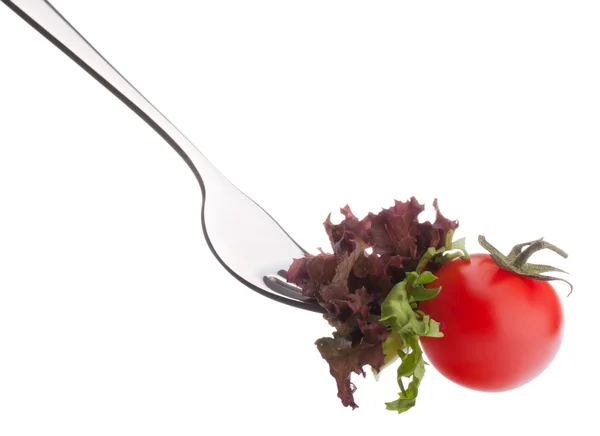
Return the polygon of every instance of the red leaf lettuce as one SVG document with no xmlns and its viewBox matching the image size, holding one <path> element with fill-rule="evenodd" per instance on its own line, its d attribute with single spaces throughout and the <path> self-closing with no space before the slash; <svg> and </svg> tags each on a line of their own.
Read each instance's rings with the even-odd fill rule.
<svg viewBox="0 0 600 436">
<path fill-rule="evenodd" d="M 448 231 L 458 228 L 458 222 L 446 219 L 439 210 L 436 199 L 433 204 L 437 215 L 434 222 L 419 222 L 419 216 L 425 207 L 413 197 L 407 202 L 396 201 L 393 206 L 376 214 L 370 213 L 360 221 L 346 205 L 341 211 L 344 218 L 338 225 L 331 222 L 331 213 L 323 223 L 334 253 L 321 252 L 317 255 L 310 254 L 294 260 L 287 272 L 287 280 L 299 286 L 305 296 L 313 297 L 326 311 L 324 317 L 335 330 L 332 337 L 321 338 L 316 341 L 317 349 L 329 365 L 331 375 L 335 378 L 338 388 L 338 395 L 344 406 L 357 407 L 353 395 L 356 388 L 351 381 L 351 373 L 366 375 L 363 366 L 370 365 L 377 373 L 384 364 L 383 343 L 389 335 L 388 329 L 378 321 L 381 316 L 381 305 L 394 285 L 405 279 L 406 273 L 414 270 L 428 247 L 440 248 L 444 246 Z"/>
</svg>

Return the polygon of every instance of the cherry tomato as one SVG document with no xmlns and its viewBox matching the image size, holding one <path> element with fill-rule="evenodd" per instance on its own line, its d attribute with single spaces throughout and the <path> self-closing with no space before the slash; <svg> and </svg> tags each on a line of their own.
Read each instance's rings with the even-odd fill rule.
<svg viewBox="0 0 600 436">
<path fill-rule="evenodd" d="M 559 297 L 553 287 L 547 282 L 525 277 L 498 267 L 489 254 L 473 254 L 469 260 L 456 259 L 444 265 L 434 273 L 439 278 L 430 285 L 443 287 L 437 297 L 420 303 L 419 308 L 440 323 L 440 330 L 445 336 L 441 338 L 422 337 L 421 341 L 427 360 L 445 377 L 462 386 L 481 391 L 504 391 L 516 388 L 532 380 L 544 371 L 558 352 L 563 336 L 563 310 Z"/>
</svg>

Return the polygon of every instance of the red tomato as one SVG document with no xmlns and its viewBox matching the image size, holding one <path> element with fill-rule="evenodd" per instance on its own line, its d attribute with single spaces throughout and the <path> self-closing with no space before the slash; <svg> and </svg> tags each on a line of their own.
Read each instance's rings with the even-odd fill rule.
<svg viewBox="0 0 600 436">
<path fill-rule="evenodd" d="M 439 323 L 443 338 L 422 337 L 421 342 L 428 361 L 444 376 L 462 386 L 481 391 L 503 391 L 513 389 L 529 382 L 545 370 L 557 353 L 561 343 L 563 328 L 563 312 L 559 297 L 550 283 L 521 276 L 498 267 L 489 254 L 474 254 L 469 261 L 457 259 L 442 266 L 435 274 L 439 278 L 430 285 L 443 287 L 437 297 L 420 303 L 419 308 Z"/>
</svg>

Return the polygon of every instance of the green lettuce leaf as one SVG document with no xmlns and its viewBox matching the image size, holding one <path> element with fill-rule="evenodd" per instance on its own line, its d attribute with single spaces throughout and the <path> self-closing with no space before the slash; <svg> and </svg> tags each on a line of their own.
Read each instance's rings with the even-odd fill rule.
<svg viewBox="0 0 600 436">
<path fill-rule="evenodd" d="M 418 336 L 442 337 L 438 323 L 422 312 L 414 310 L 414 302 L 433 297 L 439 292 L 439 288 L 429 289 L 424 286 L 433 282 L 437 278 L 431 272 L 427 271 L 420 274 L 416 272 L 408 273 L 405 280 L 394 286 L 381 306 L 381 316 L 379 320 L 388 328 L 390 334 L 383 345 L 384 350 L 390 351 L 395 348 L 401 362 L 397 371 L 397 379 L 400 390 L 398 400 L 386 403 L 386 409 L 403 413 L 415 406 L 419 387 L 425 372 L 425 362 L 423 358 L 423 353 L 419 343 Z M 404 387 L 403 378 L 411 378 L 408 387 Z M 397 348 L 398 343 L 402 343 L 401 348 Z"/>
</svg>

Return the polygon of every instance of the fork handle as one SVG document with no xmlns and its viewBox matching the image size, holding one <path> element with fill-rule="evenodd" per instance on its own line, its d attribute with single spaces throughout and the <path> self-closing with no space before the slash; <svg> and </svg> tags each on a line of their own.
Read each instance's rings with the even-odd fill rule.
<svg viewBox="0 0 600 436">
<path fill-rule="evenodd" d="M 190 168 L 200 183 L 203 195 L 205 195 L 205 187 L 200 173 L 205 177 L 224 177 L 196 147 L 159 111 L 103 57 L 47 0 L 0 0 L 88 73 L 133 111 L 164 139 L 180 156 Z"/>
<path fill-rule="evenodd" d="M 126 105 L 152 128 L 172 147 L 187 164 L 199 183 L 205 201 L 206 191 L 205 180 L 213 182 L 218 181 L 230 183 L 190 141 L 132 85 L 46 0 L 0 0 L 77 64 Z M 314 312 L 322 313 L 323 309 L 317 304 L 288 297 L 286 285 L 272 280 L 265 276 L 263 280 L 266 286 L 262 288 L 247 281 L 230 268 L 221 258 L 214 248 L 207 232 L 203 213 L 202 226 L 204 235 L 211 252 L 228 272 L 257 293 L 284 304 Z M 203 212 L 205 203 L 203 200 Z M 304 251 L 299 247 L 299 251 Z"/>
</svg>

